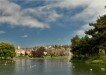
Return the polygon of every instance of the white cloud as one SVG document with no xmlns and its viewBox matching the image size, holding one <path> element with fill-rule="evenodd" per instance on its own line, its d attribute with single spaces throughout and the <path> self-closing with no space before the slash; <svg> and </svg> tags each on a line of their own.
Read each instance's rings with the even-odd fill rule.
<svg viewBox="0 0 106 75">
<path fill-rule="evenodd" d="M 79 6 L 85 6 L 89 4 L 90 2 L 91 1 L 93 0 L 86 0 L 87 1 L 83 0 L 63 0 L 60 2 L 61 3 L 56 6 L 60 6 L 62 8 L 75 8 Z"/>
<path fill-rule="evenodd" d="M 85 35 L 85 31 L 83 30 L 80 30 L 76 31 L 76 34 L 80 36 L 84 36 Z"/>
<path fill-rule="evenodd" d="M 6 32 L 1 30 L 0 29 L 0 34 L 4 34 Z"/>
<path fill-rule="evenodd" d="M 88 25 L 90 24 L 88 23 L 95 22 L 98 16 L 99 18 L 99 15 L 103 15 L 106 14 L 106 10 L 104 6 L 106 5 L 106 0 L 93 0 L 88 4 L 87 8 L 86 8 L 80 13 L 70 18 L 75 20 L 78 21 L 76 20 L 81 20 L 86 23 L 85 25 L 81 26 L 81 28 L 79 30 L 75 31 L 75 34 L 82 36 L 86 35 L 85 34 L 84 32 L 88 30 L 94 28 Z M 91 37 L 90 35 L 89 37 Z M 87 1 L 88 1 L 89 0 L 87 0 Z"/>
<path fill-rule="evenodd" d="M 24 35 L 20 37 L 24 38 L 27 38 L 29 36 L 27 35 Z"/>
<path fill-rule="evenodd" d="M 29 8 L 21 9 L 23 8 L 19 5 L 15 3 L 11 2 L 7 0 L 0 0 L 0 23 L 7 23 L 14 26 L 19 25 L 19 26 L 23 26 L 39 28 L 49 28 L 50 26 L 48 22 L 53 22 L 57 20 L 59 18 L 63 17 L 65 16 L 58 13 L 56 12 L 58 11 L 53 9 L 57 7 L 62 8 L 66 8 L 70 9 L 70 10 L 80 6 L 87 7 L 85 10 L 75 16 L 74 16 L 71 18 L 76 20 L 76 19 L 80 20 L 79 19 L 87 22 L 90 21 L 94 21 L 97 17 L 99 15 L 103 15 L 106 11 L 104 8 L 105 4 L 106 6 L 106 1 L 104 0 L 55 0 L 57 2 L 52 2 L 47 4 L 44 6 L 39 7 L 35 8 Z M 40 21 L 37 19 L 39 18 L 41 18 L 46 21 L 44 22 Z M 31 14 L 38 17 L 38 18 L 32 17 L 34 16 L 29 15 Z M 50 0 L 45 0 L 48 1 Z M 51 0 L 53 1 L 55 1 L 53 0 Z M 28 0 L 27 1 L 28 3 Z"/>
<path fill-rule="evenodd" d="M 87 1 L 83 0 L 44 0 L 48 2 L 48 5 L 47 5 L 49 9 L 52 8 L 58 7 L 61 8 L 66 8 L 73 9 L 79 6 L 86 6 L 93 0 L 85 0 Z M 51 2 L 52 2 L 52 3 L 51 4 Z"/>
<path fill-rule="evenodd" d="M 74 33 L 75 35 L 73 36 L 78 35 L 80 36 L 78 37 L 82 37 L 86 35 L 85 32 L 85 30 L 81 29 L 79 30 Z M 93 36 L 89 35 L 87 36 L 90 38 Z"/>
<path fill-rule="evenodd" d="M 83 26 L 78 30 L 73 33 L 76 35 L 80 35 L 78 36 L 82 37 L 86 35 L 85 32 L 86 31 L 91 30 L 89 29 L 93 29 L 93 27 L 88 25 L 89 24 L 87 24 Z M 90 35 L 89 37 L 91 37 Z"/>
<path fill-rule="evenodd" d="M 54 12 L 48 16 L 48 19 L 52 21 L 54 21 L 58 18 L 62 17 L 62 15 L 57 14 L 56 11 L 52 11 Z"/>
<path fill-rule="evenodd" d="M 89 22 L 94 22 L 97 18 L 98 17 L 100 16 L 98 15 L 102 15 L 106 14 L 106 9 L 104 7 L 106 4 L 106 0 L 93 0 L 89 3 L 91 4 L 88 4 L 87 8 L 86 8 L 80 13 L 72 17 L 74 19 L 78 19 L 76 20 L 81 19 L 82 21 Z"/>
<path fill-rule="evenodd" d="M 29 8 L 24 10 L 24 14 L 32 14 L 38 17 L 41 17 L 47 22 L 55 21 L 59 18 L 63 17 L 65 15 L 60 14 L 55 11 L 58 11 L 54 9 L 57 8 L 64 8 L 73 9 L 79 6 L 87 6 L 87 4 L 89 4 L 91 0 L 85 0 L 87 1 L 83 0 L 50 0 L 52 1 L 48 0 L 43 0 L 46 2 L 47 2 L 45 6 L 43 6 L 35 8 Z M 28 2 L 27 0 L 26 2 Z"/>
<path fill-rule="evenodd" d="M 17 25 L 30 27 L 41 28 L 47 28 L 50 26 L 48 24 L 44 23 L 43 23 L 39 21 L 35 18 L 33 18 L 33 17 L 26 14 L 24 14 L 24 12 L 22 8 L 21 9 L 21 5 L 20 7 L 19 5 L 12 2 L 10 2 L 6 0 L 0 0 L 0 23 L 8 23 L 12 25 Z"/>
<path fill-rule="evenodd" d="M 89 24 L 87 24 L 83 26 L 82 25 L 81 29 L 86 30 L 93 29 L 93 26 L 89 26 Z"/>
<path fill-rule="evenodd" d="M 35 8 L 29 8 L 24 10 L 24 14 L 29 14 L 30 16 L 30 14 L 38 17 L 39 18 L 43 18 L 43 21 L 44 19 L 47 23 L 48 22 L 54 21 L 61 17 L 63 16 L 59 14 L 53 9 L 52 10 L 53 6 L 50 7 L 49 5 L 46 5 L 41 7 Z"/>
</svg>

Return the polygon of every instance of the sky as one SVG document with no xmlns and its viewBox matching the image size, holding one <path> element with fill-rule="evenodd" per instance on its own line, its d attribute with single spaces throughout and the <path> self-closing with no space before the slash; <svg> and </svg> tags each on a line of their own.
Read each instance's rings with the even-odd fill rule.
<svg viewBox="0 0 106 75">
<path fill-rule="evenodd" d="M 104 6 L 106 6 L 106 0 L 0 0 L 0 41 L 10 42 L 17 46 L 26 47 L 31 47 L 41 45 L 60 45 L 69 44 L 71 43 L 70 40 L 73 36 L 78 35 L 81 37 L 85 35 L 85 31 L 90 29 L 93 28 L 89 26 L 89 23 L 95 22 L 98 17 L 103 15 L 106 14 L 106 10 Z"/>
</svg>

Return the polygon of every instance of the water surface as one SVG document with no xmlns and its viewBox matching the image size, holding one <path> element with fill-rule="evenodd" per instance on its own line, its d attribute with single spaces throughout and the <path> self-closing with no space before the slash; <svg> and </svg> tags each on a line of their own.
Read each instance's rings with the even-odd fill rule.
<svg viewBox="0 0 106 75">
<path fill-rule="evenodd" d="M 0 61 L 0 75 L 106 75 L 106 71 L 102 71 L 101 68 L 106 68 L 106 65 L 94 65 L 90 64 L 90 65 L 82 63 L 74 63 L 68 62 L 65 60 L 48 60 L 34 59 L 36 60 L 32 59 L 18 59 L 16 60 L 14 61 L 16 62 L 8 61 Z M 89 70 L 92 69 L 92 71 Z"/>
</svg>

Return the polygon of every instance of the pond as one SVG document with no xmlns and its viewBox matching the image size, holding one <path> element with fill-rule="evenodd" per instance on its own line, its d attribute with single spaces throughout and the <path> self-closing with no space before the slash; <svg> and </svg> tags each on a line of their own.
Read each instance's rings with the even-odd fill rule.
<svg viewBox="0 0 106 75">
<path fill-rule="evenodd" d="M 90 65 L 82 63 L 74 63 L 68 62 L 65 60 L 50 60 L 34 59 L 19 59 L 15 60 L 15 62 L 9 61 L 0 61 L 0 75 L 106 75 L 106 71 L 102 69 L 105 68 L 106 68 L 106 65 L 91 65 L 90 63 Z M 92 70 L 92 71 L 90 70 L 91 68 Z"/>
</svg>

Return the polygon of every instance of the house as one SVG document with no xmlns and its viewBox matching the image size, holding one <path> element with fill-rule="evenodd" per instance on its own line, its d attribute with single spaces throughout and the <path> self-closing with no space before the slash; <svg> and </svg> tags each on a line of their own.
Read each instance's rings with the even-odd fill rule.
<svg viewBox="0 0 106 75">
<path fill-rule="evenodd" d="M 32 50 L 25 50 L 25 54 L 29 56 L 33 55 L 32 54 Z"/>
</svg>

